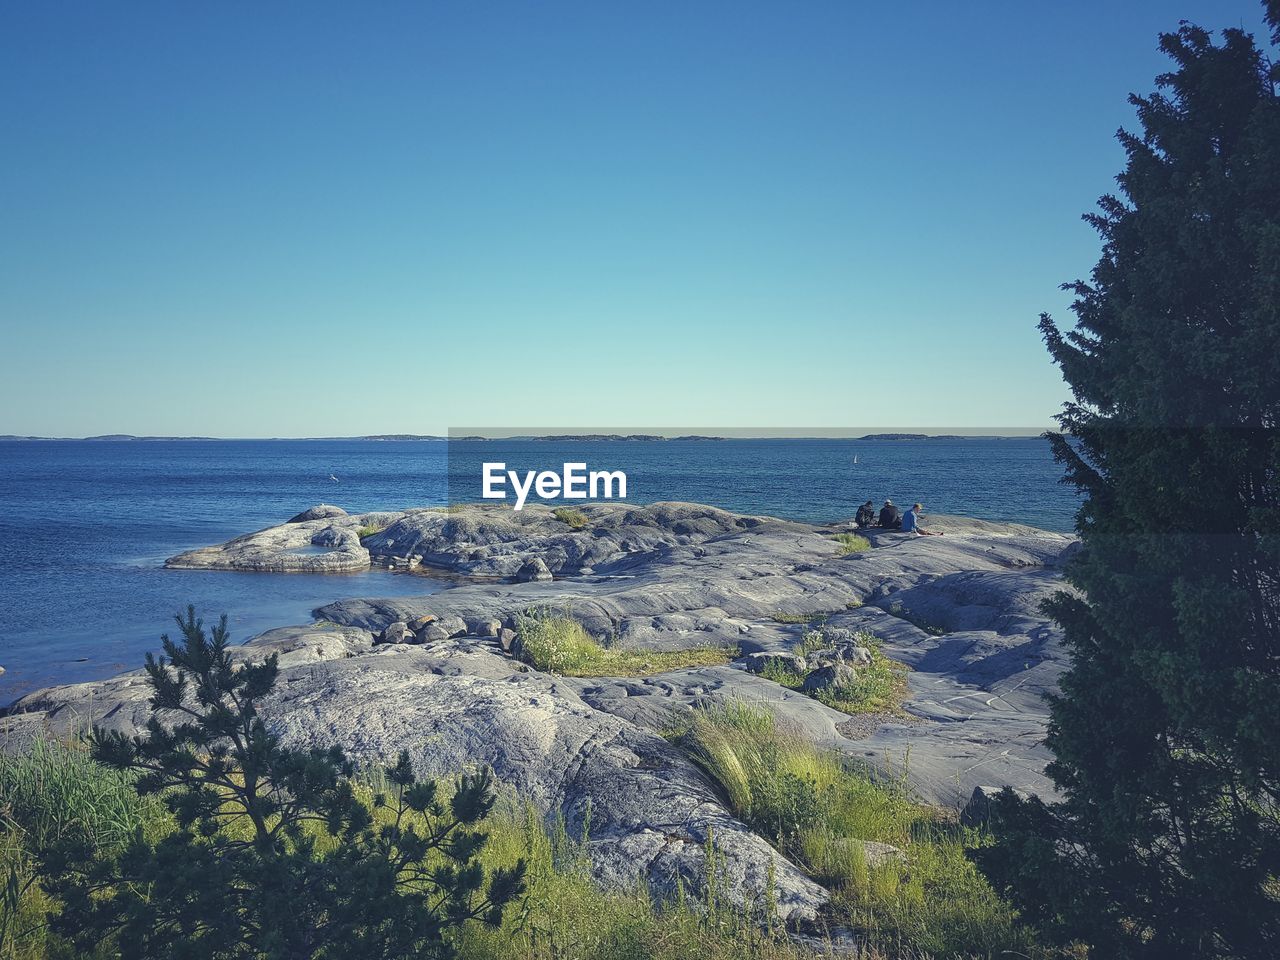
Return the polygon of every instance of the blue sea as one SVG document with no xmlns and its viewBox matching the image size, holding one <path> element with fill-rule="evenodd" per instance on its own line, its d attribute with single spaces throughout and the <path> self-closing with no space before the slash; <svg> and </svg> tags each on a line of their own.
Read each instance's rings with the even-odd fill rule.
<svg viewBox="0 0 1280 960">
<path fill-rule="evenodd" d="M 164 570 L 166 556 L 275 524 L 317 502 L 335 503 L 354 513 L 480 499 L 479 463 L 500 460 L 513 470 L 556 469 L 564 462 L 586 462 L 591 468 L 626 471 L 629 501 L 683 500 L 710 503 L 730 510 L 820 522 L 849 518 L 863 500 L 923 501 L 928 511 L 1021 522 L 1053 530 L 1069 530 L 1077 504 L 1042 438 L 868 441 L 861 440 L 473 441 L 252 440 L 248 441 L 0 441 L 0 666 L 0 705 L 41 686 L 99 678 L 136 667 L 189 602 L 210 622 L 227 612 L 234 637 L 243 640 L 273 626 L 308 622 L 313 608 L 343 597 L 408 595 L 442 590 L 446 585 L 415 574 L 374 571 L 350 575 L 270 574 Z"/>
</svg>

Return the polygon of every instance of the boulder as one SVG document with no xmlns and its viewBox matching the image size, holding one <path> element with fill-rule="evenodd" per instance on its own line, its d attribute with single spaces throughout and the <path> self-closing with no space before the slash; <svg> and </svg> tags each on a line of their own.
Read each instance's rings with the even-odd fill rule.
<svg viewBox="0 0 1280 960">
<path fill-rule="evenodd" d="M 518 655 L 520 647 L 518 631 L 504 627 L 498 631 L 498 640 L 503 651 L 513 656 Z"/>
<path fill-rule="evenodd" d="M 844 655 L 845 660 L 855 665 L 859 665 L 863 666 L 870 665 L 872 661 L 872 651 L 867 647 L 859 645 L 855 645 L 847 649 Z"/>
<path fill-rule="evenodd" d="M 290 518 L 286 523 L 298 523 L 316 520 L 348 516 L 347 511 L 337 506 L 325 504 L 318 504 Z"/>
<path fill-rule="evenodd" d="M 814 670 L 807 675 L 801 687 L 802 692 L 811 694 L 819 691 L 837 689 L 850 683 L 856 678 L 856 671 L 850 666 L 842 662 L 837 662 Z"/>
<path fill-rule="evenodd" d="M 447 637 L 451 637 L 468 634 L 468 625 L 464 618 L 460 616 L 455 615 L 443 617 L 436 622 L 436 626 L 445 631 Z"/>
<path fill-rule="evenodd" d="M 375 637 L 375 644 L 410 644 L 419 642 L 410 626 L 403 622 L 396 622 L 391 624 Z"/>
<path fill-rule="evenodd" d="M 814 651 L 807 655 L 808 669 L 814 669 L 840 663 L 846 663 L 856 667 L 870 665 L 872 658 L 871 649 L 857 644 L 851 639 L 838 643 L 834 646 Z M 841 632 L 848 633 L 852 636 L 849 630 Z"/>
<path fill-rule="evenodd" d="M 486 617 L 474 618 L 466 620 L 466 629 L 469 634 L 480 637 L 498 637 L 502 626 L 501 620 Z"/>
<path fill-rule="evenodd" d="M 855 637 L 854 632 L 846 628 L 838 627 L 833 627 L 828 625 L 821 628 L 821 632 L 825 643 L 833 647 L 838 648 L 852 643 Z"/>
<path fill-rule="evenodd" d="M 451 635 L 447 629 L 443 627 L 437 622 L 433 621 L 423 626 L 417 633 L 418 642 L 426 644 L 435 643 L 449 639 Z"/>
<path fill-rule="evenodd" d="M 525 562 L 516 573 L 515 580 L 520 583 L 536 581 L 549 581 L 553 579 L 553 575 L 545 562 L 540 557 L 534 557 Z"/>
<path fill-rule="evenodd" d="M 844 661 L 840 651 L 833 647 L 811 651 L 805 658 L 807 669 L 814 670 Z"/>
</svg>

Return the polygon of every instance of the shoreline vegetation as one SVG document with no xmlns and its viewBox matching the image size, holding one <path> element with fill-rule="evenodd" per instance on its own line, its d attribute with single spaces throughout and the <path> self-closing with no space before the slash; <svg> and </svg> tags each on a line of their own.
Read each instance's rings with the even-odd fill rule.
<svg viewBox="0 0 1280 960">
<path fill-rule="evenodd" d="M 480 960 L 595 959 L 644 957 L 776 960 L 855 952 L 866 959 L 1001 956 L 1053 957 L 979 874 L 966 854 L 990 842 L 984 831 L 912 798 L 907 765 L 890 779 L 818 747 L 763 708 L 736 700 L 673 717 L 664 736 L 711 777 L 732 811 L 833 894 L 816 921 L 791 927 L 778 917 L 772 866 L 761 889 L 737 904 L 722 889 L 723 852 L 708 835 L 703 880 L 658 896 L 644 886 L 601 886 L 591 871 L 592 811 L 588 805 L 573 835 L 562 814 L 546 815 L 482 771 L 419 782 L 404 752 L 392 768 L 354 768 L 336 748 L 307 755 L 282 748 L 257 717 L 255 702 L 270 695 L 278 660 L 232 661 L 225 622 L 208 634 L 189 609 L 177 644 L 165 638 L 165 657 L 147 664 L 157 719 L 186 711 L 184 727 L 155 724 L 139 740 L 103 732 L 52 740 L 39 736 L 0 757 L 0 959 L 139 955 L 181 943 L 215 951 L 226 924 L 240 928 L 241 947 L 262 937 L 254 911 L 271 909 L 279 894 L 261 900 L 244 887 L 268 882 L 274 856 L 295 880 L 327 870 L 339 887 L 355 882 L 369 856 L 406 879 L 400 897 L 406 910 L 431 910 L 416 891 L 459 889 L 463 898 L 444 924 L 380 931 L 384 909 L 353 901 L 291 902 L 304 921 L 272 934 L 274 949 L 359 943 L 380 957 L 430 955 Z M 250 841 L 255 825 L 284 844 L 269 856 Z M 462 874 L 444 865 L 458 857 L 474 865 Z M 195 865 L 173 874 L 174 855 Z M 217 864 L 232 866 L 224 880 Z"/>
</svg>

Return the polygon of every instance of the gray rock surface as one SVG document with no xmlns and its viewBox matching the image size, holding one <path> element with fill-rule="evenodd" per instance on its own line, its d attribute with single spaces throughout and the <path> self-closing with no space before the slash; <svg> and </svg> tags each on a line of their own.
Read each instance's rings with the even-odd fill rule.
<svg viewBox="0 0 1280 960">
<path fill-rule="evenodd" d="M 552 574 L 546 563 L 539 557 L 534 557 L 524 562 L 516 574 L 515 581 L 520 582 L 549 581 L 554 579 Z"/>
<path fill-rule="evenodd" d="M 841 662 L 835 662 L 827 665 L 818 667 L 810 672 L 805 678 L 801 688 L 802 692 L 813 694 L 823 691 L 833 691 L 851 684 L 856 680 L 856 672 L 852 667 Z"/>
<path fill-rule="evenodd" d="M 385 527 L 400 517 L 399 513 L 372 513 L 348 515 L 338 507 L 320 505 L 303 512 L 284 524 L 238 537 L 221 545 L 196 549 L 168 559 L 165 565 L 170 568 L 191 569 L 212 569 L 274 572 L 342 573 L 368 569 L 371 562 L 369 551 L 362 545 L 358 533 L 363 527 Z"/>
<path fill-rule="evenodd" d="M 773 861 L 780 916 L 795 924 L 814 918 L 827 893 L 790 865 L 725 809 L 714 788 L 686 757 L 656 734 L 589 706 L 558 678 L 522 668 L 481 642 L 451 641 L 437 647 L 390 645 L 375 647 L 366 631 L 324 626 L 287 628 L 269 632 L 239 650 L 245 657 L 280 652 L 282 673 L 264 712 L 285 741 L 300 747 L 341 744 L 355 760 L 374 765 L 408 749 L 419 772 L 441 775 L 488 765 L 517 798 L 563 815 L 571 835 L 580 835 L 590 809 L 590 851 L 597 877 L 609 886 L 630 887 L 642 876 L 661 894 L 674 894 L 678 881 L 696 890 L 704 881 L 704 844 L 713 831 L 730 889 L 740 900 L 758 899 Z M 146 675 L 139 671 L 101 682 L 60 688 L 26 697 L 22 709 L 43 711 L 46 724 L 58 733 L 85 729 L 90 723 L 134 734 L 149 716 Z"/>
<path fill-rule="evenodd" d="M 774 651 L 762 651 L 748 654 L 742 660 L 744 667 L 753 674 L 761 674 L 771 667 L 801 674 L 807 670 L 807 660 L 803 657 L 793 653 Z"/>
<path fill-rule="evenodd" d="M 347 511 L 337 506 L 326 504 L 318 504 L 290 518 L 289 523 L 305 522 L 314 520 L 348 516 Z"/>
<path fill-rule="evenodd" d="M 397 622 L 389 625 L 375 637 L 374 642 L 385 644 L 399 644 L 419 642 L 419 638 L 407 623 Z"/>
<path fill-rule="evenodd" d="M 244 648 L 245 655 L 280 652 L 284 674 L 266 714 L 288 741 L 302 745 L 337 741 L 362 760 L 388 759 L 404 747 L 425 771 L 447 772 L 469 764 L 491 765 L 502 782 L 575 828 L 591 804 L 593 868 L 603 881 L 626 884 L 643 875 L 660 890 L 701 877 L 703 840 L 712 829 L 729 865 L 729 883 L 742 897 L 757 889 L 776 860 L 781 910 L 795 921 L 812 915 L 826 895 L 732 817 L 700 772 L 659 735 L 676 712 L 731 699 L 759 704 L 816 741 L 860 762 L 907 774 L 923 800 L 959 808 L 978 786 L 1001 785 L 1047 796 L 1044 693 L 1053 689 L 1066 663 L 1058 631 L 1037 612 L 1039 600 L 1061 586 L 1059 568 L 1074 539 L 1021 526 L 930 516 L 928 525 L 946 536 L 921 538 L 868 530 L 873 549 L 841 557 L 831 536 L 845 529 L 733 514 L 698 504 L 585 505 L 586 526 L 574 532 L 539 505 L 520 512 L 489 506 L 300 520 L 176 557 L 171 565 L 229 569 L 329 569 L 293 565 L 294 551 L 320 536 L 355 563 L 434 568 L 472 576 L 449 589 L 426 596 L 340 601 L 316 611 L 327 624 L 269 631 Z M 631 649 L 734 648 L 742 655 L 735 663 L 640 678 L 565 678 L 538 673 L 512 660 L 517 614 L 540 605 L 569 612 L 602 641 Z M 909 665 L 908 696 L 899 715 L 853 718 L 750 671 L 771 657 L 787 663 L 810 625 L 782 621 L 818 614 L 838 669 L 856 669 L 860 632 L 874 635 L 886 655 Z M 140 673 L 106 681 L 41 691 L 23 699 L 6 723 L 82 727 L 88 717 L 121 729 L 135 729 L 147 718 L 147 692 Z M 510 581 L 534 557 L 544 561 L 555 580 Z M 362 542 L 354 536 L 361 526 L 386 527 Z M 393 624 L 398 642 L 373 644 Z"/>
</svg>

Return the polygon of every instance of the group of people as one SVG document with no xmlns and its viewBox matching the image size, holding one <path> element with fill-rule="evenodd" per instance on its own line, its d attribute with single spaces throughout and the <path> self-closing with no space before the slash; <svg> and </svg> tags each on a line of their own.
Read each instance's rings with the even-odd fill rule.
<svg viewBox="0 0 1280 960">
<path fill-rule="evenodd" d="M 856 525 L 860 528 L 878 527 L 884 529 L 895 529 L 905 533 L 913 533 L 917 535 L 942 535 L 922 529 L 919 520 L 923 507 L 921 503 L 915 503 L 903 514 L 891 500 L 887 499 L 877 515 L 873 501 L 869 500 L 858 509 L 855 518 Z"/>
</svg>

